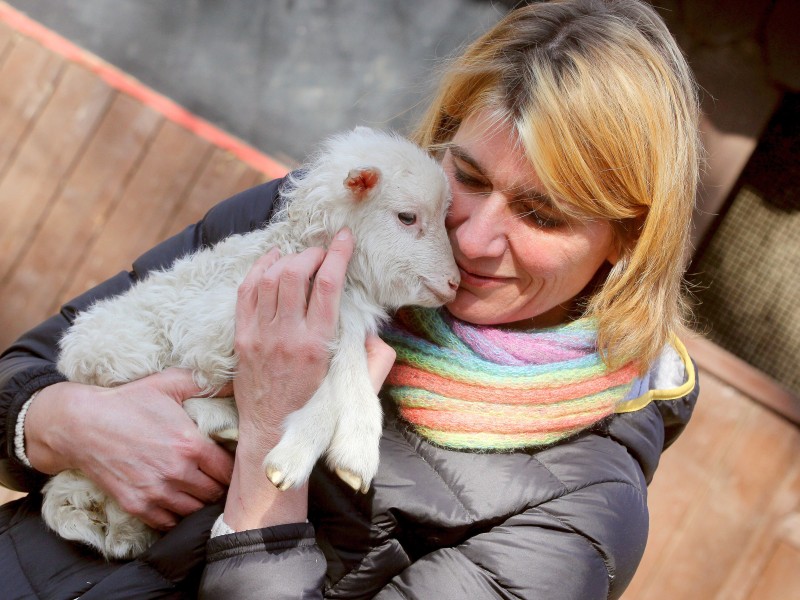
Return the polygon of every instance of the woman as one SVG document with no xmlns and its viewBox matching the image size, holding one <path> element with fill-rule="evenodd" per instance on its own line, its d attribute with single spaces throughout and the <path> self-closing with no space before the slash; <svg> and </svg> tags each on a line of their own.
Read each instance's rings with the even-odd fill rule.
<svg viewBox="0 0 800 600">
<path fill-rule="evenodd" d="M 383 335 L 393 348 L 374 338 L 367 343 L 376 391 L 388 374 L 380 470 L 368 494 L 358 495 L 320 464 L 307 487 L 280 493 L 264 478 L 260 461 L 279 436 L 281 419 L 308 399 L 328 367 L 325 346 L 336 326 L 336 307 L 352 242 L 346 230 L 328 249 L 260 259 L 239 291 L 236 344 L 241 366 L 233 385 L 241 416 L 240 438 L 223 514 L 214 523 L 200 597 L 617 598 L 625 590 L 643 553 L 647 534 L 646 490 L 662 451 L 685 427 L 697 395 L 693 367 L 675 335 L 682 327 L 681 282 L 697 173 L 697 103 L 691 77 L 678 48 L 654 10 L 635 1 L 570 0 L 529 6 L 509 14 L 450 66 L 415 139 L 440 156 L 454 194 L 447 226 L 462 280 L 456 299 L 441 311 L 404 310 Z M 143 256 L 128 273 L 77 300 L 61 315 L 25 336 L 0 363 L 7 423 L 17 427 L 16 451 L 36 469 L 4 455 L 5 481 L 34 490 L 42 474 L 77 466 L 106 487 L 126 508 L 165 530 L 192 512 L 135 564 L 105 565 L 57 551 L 68 572 L 104 579 L 92 586 L 66 576 L 61 587 L 86 598 L 120 596 L 121 585 L 138 597 L 189 589 L 214 508 L 193 512 L 221 495 L 231 467 L 225 455 L 203 444 L 176 406 L 195 391 L 183 372 L 167 372 L 109 391 L 62 383 L 52 367 L 54 341 L 73 313 L 97 297 L 125 289 L 133 278 L 194 248 L 252 228 L 268 217 L 280 182 L 272 182 L 216 206 L 202 222 Z M 35 498 L 18 510 L 36 513 Z M 96 416 L 91 423 L 76 415 L 89 410 Z M 100 449 L 96 440 L 114 439 Z"/>
</svg>

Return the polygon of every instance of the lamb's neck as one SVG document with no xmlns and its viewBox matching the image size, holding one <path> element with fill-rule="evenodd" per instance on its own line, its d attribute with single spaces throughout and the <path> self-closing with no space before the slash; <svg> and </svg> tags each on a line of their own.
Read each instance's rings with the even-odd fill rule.
<svg viewBox="0 0 800 600">
<path fill-rule="evenodd" d="M 299 252 L 315 244 L 308 243 L 308 240 L 302 239 L 295 231 L 294 223 L 284 220 L 271 223 L 269 227 L 254 233 L 258 250 L 261 254 L 273 248 L 278 248 L 282 254 L 286 254 Z"/>
<path fill-rule="evenodd" d="M 387 310 L 378 304 L 359 281 L 354 280 L 348 275 L 345 287 L 345 293 L 342 300 L 342 307 L 343 311 L 348 310 L 356 314 L 366 334 L 374 334 L 378 332 L 382 324 L 388 320 L 389 316 Z"/>
</svg>

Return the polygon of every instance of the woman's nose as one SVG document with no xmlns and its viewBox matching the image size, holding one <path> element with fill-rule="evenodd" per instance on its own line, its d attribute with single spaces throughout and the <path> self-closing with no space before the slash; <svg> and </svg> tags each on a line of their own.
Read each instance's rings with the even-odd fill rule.
<svg viewBox="0 0 800 600">
<path fill-rule="evenodd" d="M 455 235 L 459 250 L 464 257 L 474 259 L 486 257 L 499 257 L 506 251 L 508 242 L 508 229 L 510 225 L 507 202 L 505 198 L 499 193 L 493 193 L 472 204 L 469 212 L 459 224 L 451 231 L 451 235 Z"/>
</svg>

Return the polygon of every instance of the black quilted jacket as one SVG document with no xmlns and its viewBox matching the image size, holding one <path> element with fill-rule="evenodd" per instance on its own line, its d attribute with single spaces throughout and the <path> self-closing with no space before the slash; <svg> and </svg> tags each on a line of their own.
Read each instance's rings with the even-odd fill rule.
<svg viewBox="0 0 800 600">
<path fill-rule="evenodd" d="M 670 350 L 639 385 L 633 411 L 617 415 L 576 438 L 545 450 L 496 454 L 459 452 L 433 447 L 407 429 L 387 404 L 380 468 L 369 494 L 358 496 L 320 465 L 311 478 L 309 523 L 269 528 L 214 538 L 206 544 L 209 527 L 221 509 L 215 505 L 189 516 L 136 561 L 107 563 L 86 548 L 59 539 L 45 529 L 39 517 L 39 490 L 46 478 L 14 459 L 13 436 L 19 408 L 34 390 L 63 379 L 54 368 L 55 341 L 77 312 L 98 298 L 122 292 L 150 270 L 168 265 L 177 257 L 237 232 L 246 232 L 268 221 L 279 185 L 277 181 L 247 191 L 213 208 L 204 220 L 138 258 L 133 267 L 64 306 L 60 314 L 20 338 L 0 360 L 0 483 L 34 493 L 0 509 L 0 572 L 4 573 L 0 598 L 154 598 L 161 597 L 250 598 L 367 598 L 472 599 L 491 598 L 594 599 L 619 597 L 631 579 L 644 550 L 648 532 L 647 489 L 662 452 L 686 426 L 698 393 L 693 366 L 683 350 Z"/>
</svg>

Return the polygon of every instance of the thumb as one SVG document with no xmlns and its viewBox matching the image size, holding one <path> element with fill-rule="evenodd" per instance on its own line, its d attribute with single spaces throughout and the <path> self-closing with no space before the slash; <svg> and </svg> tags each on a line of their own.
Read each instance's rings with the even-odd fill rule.
<svg viewBox="0 0 800 600">
<path fill-rule="evenodd" d="M 371 335 L 366 338 L 365 347 L 367 354 L 368 368 L 369 376 L 375 392 L 379 392 L 394 363 L 396 356 L 395 350 L 376 335 Z"/>
<path fill-rule="evenodd" d="M 154 374 L 147 378 L 162 392 L 181 405 L 187 399 L 199 396 L 203 391 L 194 380 L 190 369 L 171 367 L 159 373 Z"/>
</svg>

